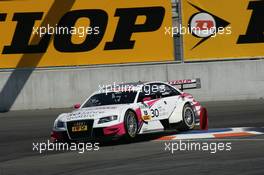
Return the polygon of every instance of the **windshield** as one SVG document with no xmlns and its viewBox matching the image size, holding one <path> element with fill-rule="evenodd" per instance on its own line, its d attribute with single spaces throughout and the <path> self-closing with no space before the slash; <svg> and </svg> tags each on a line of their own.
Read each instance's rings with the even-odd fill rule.
<svg viewBox="0 0 264 175">
<path fill-rule="evenodd" d="M 83 107 L 85 108 L 86 107 L 101 106 L 105 105 L 122 104 L 126 104 L 133 103 L 135 99 L 137 92 L 111 92 L 107 93 L 103 93 L 94 95 L 87 101 Z"/>
</svg>

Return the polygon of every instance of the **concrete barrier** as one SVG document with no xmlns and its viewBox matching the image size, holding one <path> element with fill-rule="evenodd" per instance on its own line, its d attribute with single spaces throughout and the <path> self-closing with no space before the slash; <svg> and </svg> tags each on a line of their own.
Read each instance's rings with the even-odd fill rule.
<svg viewBox="0 0 264 175">
<path fill-rule="evenodd" d="M 82 102 L 86 98 L 94 91 L 99 89 L 99 85 L 106 85 L 115 82 L 124 82 L 160 80 L 164 81 L 188 78 L 201 78 L 202 84 L 202 88 L 188 91 L 194 95 L 198 100 L 205 101 L 233 100 L 250 99 L 264 98 L 264 60 L 246 60 L 242 61 L 205 62 L 197 63 L 186 63 L 182 64 L 176 63 L 139 65 L 125 65 L 113 66 L 91 67 L 70 68 L 42 70 L 36 70 L 33 72 L 13 104 L 11 110 L 35 109 L 56 108 L 60 108 L 69 107 L 78 102 Z M 21 70 L 12 79 L 8 84 L 8 91 L 0 96 L 0 110 L 4 110 L 9 100 L 19 89 L 28 70 Z M 10 71 L 0 72 L 0 89 L 3 89 L 11 73 Z"/>
</svg>

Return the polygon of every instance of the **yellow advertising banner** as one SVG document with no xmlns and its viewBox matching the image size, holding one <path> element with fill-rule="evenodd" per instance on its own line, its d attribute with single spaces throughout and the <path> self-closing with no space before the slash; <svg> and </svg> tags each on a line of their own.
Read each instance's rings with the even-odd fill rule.
<svg viewBox="0 0 264 175">
<path fill-rule="evenodd" d="M 264 56 L 264 24 L 263 20 L 264 14 L 264 0 L 194 0 L 182 0 L 182 22 L 181 31 L 183 36 L 184 60 L 187 61 L 192 61 L 215 60 L 241 58 L 255 58 Z"/>
<path fill-rule="evenodd" d="M 0 68 L 37 67 L 64 66 L 103 64 L 142 62 L 170 61 L 174 60 L 173 45 L 172 37 L 164 35 L 164 27 L 172 25 L 172 13 L 170 0 L 155 0 L 149 1 L 135 0 L 131 1 L 123 0 L 98 0 L 94 1 L 80 0 L 41 0 L 37 1 L 33 0 L 13 0 L 9 1 L 0 1 Z"/>
</svg>

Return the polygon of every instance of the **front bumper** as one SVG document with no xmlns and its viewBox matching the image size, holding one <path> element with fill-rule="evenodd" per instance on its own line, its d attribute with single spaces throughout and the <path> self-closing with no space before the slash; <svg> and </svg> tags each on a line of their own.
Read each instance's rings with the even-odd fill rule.
<svg viewBox="0 0 264 175">
<path fill-rule="evenodd" d="M 122 123 L 108 127 L 98 128 L 93 128 L 91 132 L 91 135 L 90 133 L 83 137 L 83 135 L 82 133 L 82 137 L 74 137 L 74 138 L 70 136 L 68 131 L 59 131 L 53 130 L 51 133 L 51 141 L 54 142 L 63 142 L 80 141 L 84 141 L 101 139 L 108 138 L 118 138 L 124 136 L 126 133 L 125 126 L 124 128 L 124 123 Z"/>
</svg>

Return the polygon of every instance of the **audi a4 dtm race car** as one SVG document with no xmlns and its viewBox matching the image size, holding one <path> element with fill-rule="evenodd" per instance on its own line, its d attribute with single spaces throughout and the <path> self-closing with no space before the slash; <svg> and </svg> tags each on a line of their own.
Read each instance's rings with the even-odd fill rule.
<svg viewBox="0 0 264 175">
<path fill-rule="evenodd" d="M 187 89 L 200 88 L 200 80 L 198 79 L 188 80 L 179 80 L 167 82 L 140 82 L 109 86 L 105 87 L 94 93 L 81 104 L 74 105 L 76 109 L 73 112 L 60 114 L 55 121 L 51 134 L 51 140 L 56 142 L 82 141 L 108 137 L 110 138 L 123 137 L 132 139 L 141 134 L 164 131 L 165 130 L 177 130 L 182 131 L 191 130 L 198 127 L 201 129 L 208 129 L 208 121 L 206 109 L 189 94 L 182 91 L 182 90 Z"/>
</svg>

